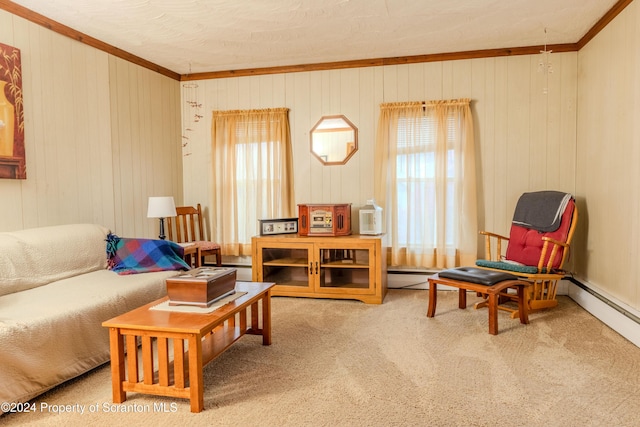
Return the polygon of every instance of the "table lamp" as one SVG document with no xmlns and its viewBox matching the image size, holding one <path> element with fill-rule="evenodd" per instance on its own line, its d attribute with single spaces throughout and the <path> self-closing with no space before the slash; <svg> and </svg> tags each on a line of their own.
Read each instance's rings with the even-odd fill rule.
<svg viewBox="0 0 640 427">
<path fill-rule="evenodd" d="M 174 200 L 172 196 L 164 197 L 149 197 L 147 218 L 159 218 L 160 222 L 160 231 L 159 238 L 163 240 L 165 239 L 164 220 L 167 217 L 172 217 L 177 215 Z"/>
</svg>

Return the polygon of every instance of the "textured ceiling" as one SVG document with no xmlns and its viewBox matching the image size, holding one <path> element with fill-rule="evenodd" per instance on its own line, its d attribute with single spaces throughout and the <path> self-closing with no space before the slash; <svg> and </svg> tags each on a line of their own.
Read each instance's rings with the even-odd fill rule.
<svg viewBox="0 0 640 427">
<path fill-rule="evenodd" d="M 552 44 L 576 43 L 618 0 L 45 0 L 13 0 L 18 4 L 83 33 L 180 74 L 380 58 Z"/>
</svg>

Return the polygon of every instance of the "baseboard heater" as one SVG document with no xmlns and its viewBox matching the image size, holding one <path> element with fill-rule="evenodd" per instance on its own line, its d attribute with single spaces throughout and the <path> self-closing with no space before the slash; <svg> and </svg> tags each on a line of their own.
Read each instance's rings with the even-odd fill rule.
<svg viewBox="0 0 640 427">
<path fill-rule="evenodd" d="M 622 307 L 578 280 L 575 277 L 567 275 L 562 279 L 568 281 L 575 285 L 611 308 L 640 326 L 640 317 Z M 387 272 L 391 275 L 396 275 L 400 277 L 408 275 L 430 275 L 437 272 L 435 270 L 402 268 L 389 268 Z M 388 286 L 391 288 L 411 288 L 415 289 L 418 287 L 427 289 L 427 285 L 426 282 L 417 283 L 401 284 L 398 286 Z"/>
<path fill-rule="evenodd" d="M 626 317 L 640 325 L 640 318 L 599 293 L 595 291 L 575 278 L 571 276 L 565 276 L 564 279 L 569 281 L 591 295 Z"/>
</svg>

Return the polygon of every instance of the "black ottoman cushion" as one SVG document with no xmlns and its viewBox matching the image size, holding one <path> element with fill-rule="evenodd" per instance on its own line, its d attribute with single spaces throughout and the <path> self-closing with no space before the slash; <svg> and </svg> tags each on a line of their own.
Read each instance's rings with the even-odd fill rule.
<svg viewBox="0 0 640 427">
<path fill-rule="evenodd" d="M 491 286 L 497 283 L 508 280 L 518 280 L 518 277 L 508 273 L 488 270 L 474 267 L 461 267 L 457 268 L 444 270 L 438 273 L 439 277 L 479 284 L 487 286 Z"/>
</svg>

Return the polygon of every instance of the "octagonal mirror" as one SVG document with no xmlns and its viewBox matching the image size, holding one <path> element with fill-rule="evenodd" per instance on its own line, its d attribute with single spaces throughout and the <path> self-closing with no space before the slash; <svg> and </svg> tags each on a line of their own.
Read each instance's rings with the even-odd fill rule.
<svg viewBox="0 0 640 427">
<path fill-rule="evenodd" d="M 334 115 L 332 116 L 323 116 L 311 130 L 310 134 L 311 144 L 311 152 L 316 157 L 325 165 L 344 165 L 351 158 L 358 148 L 358 129 L 343 115 Z"/>
</svg>

